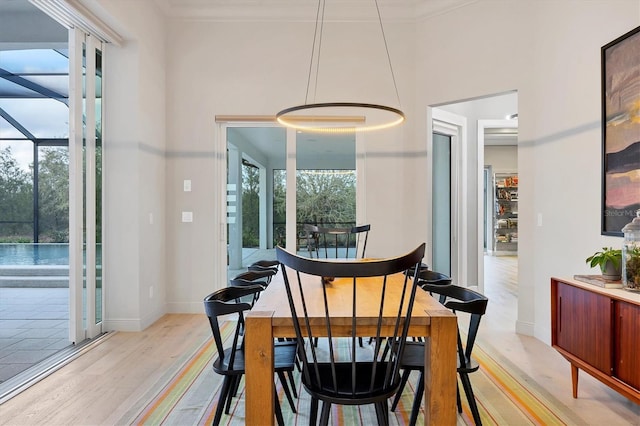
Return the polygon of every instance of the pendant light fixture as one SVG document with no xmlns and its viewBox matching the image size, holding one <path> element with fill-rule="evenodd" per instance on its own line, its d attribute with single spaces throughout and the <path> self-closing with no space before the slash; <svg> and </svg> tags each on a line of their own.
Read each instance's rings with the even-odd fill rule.
<svg viewBox="0 0 640 426">
<path fill-rule="evenodd" d="M 315 97 L 317 87 L 322 39 L 324 27 L 325 0 L 318 0 L 318 4 L 307 86 L 304 104 L 285 108 L 276 114 L 277 121 L 284 126 L 297 129 L 303 131 L 325 133 L 348 133 L 380 130 L 396 126 L 404 122 L 406 116 L 399 108 L 372 103 L 354 102 L 315 102 L 309 98 Z M 398 104 L 400 104 L 398 92 L 378 4 L 378 0 L 372 0 L 375 4 L 379 24 L 392 82 Z M 315 69 L 315 77 L 312 90 L 312 74 Z"/>
</svg>

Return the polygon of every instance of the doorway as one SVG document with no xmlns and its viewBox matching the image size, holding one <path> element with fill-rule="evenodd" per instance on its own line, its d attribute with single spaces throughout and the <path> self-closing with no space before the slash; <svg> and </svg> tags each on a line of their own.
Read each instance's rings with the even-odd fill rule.
<svg viewBox="0 0 640 426">
<path fill-rule="evenodd" d="M 518 100 L 516 91 L 434 106 L 428 110 L 430 116 L 429 123 L 435 127 L 438 120 L 446 126 L 459 128 L 461 140 L 453 145 L 461 150 L 457 155 L 455 164 L 459 165 L 459 170 L 452 173 L 453 188 L 460 194 L 453 198 L 452 231 L 452 253 L 457 253 L 460 259 L 465 259 L 457 269 L 461 282 L 471 286 L 476 285 L 481 292 L 484 288 L 484 251 L 486 234 L 485 227 L 485 219 L 488 223 L 485 190 L 484 162 L 485 128 L 506 128 L 511 132 L 517 129 L 517 120 L 504 119 L 517 113 Z M 452 279 L 456 272 L 457 267 L 453 266 Z"/>
</svg>

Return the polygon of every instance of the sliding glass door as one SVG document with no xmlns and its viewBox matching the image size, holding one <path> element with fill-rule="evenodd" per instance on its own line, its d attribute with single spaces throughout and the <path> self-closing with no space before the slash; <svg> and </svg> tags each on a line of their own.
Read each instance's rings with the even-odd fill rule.
<svg viewBox="0 0 640 426">
<path fill-rule="evenodd" d="M 228 277 L 244 271 L 249 264 L 256 260 L 275 259 L 275 246 L 279 245 L 293 251 L 306 248 L 300 245 L 303 223 L 315 223 L 330 227 L 343 227 L 356 225 L 356 135 L 329 135 L 307 134 L 288 130 L 271 123 L 229 123 L 222 127 L 221 136 L 226 142 L 226 218 L 225 222 Z"/>
<path fill-rule="evenodd" d="M 76 29 L 70 29 L 69 53 L 70 69 L 69 75 L 70 93 L 69 100 L 70 112 L 69 163 L 69 219 L 70 223 L 69 238 L 70 337 L 71 341 L 76 343 L 96 336 L 102 332 L 103 295 L 102 290 L 101 220 L 102 156 L 102 42 Z"/>
<path fill-rule="evenodd" d="M 271 257 L 275 259 L 273 248 L 278 244 L 284 244 L 285 228 L 284 209 L 286 209 L 286 176 L 281 172 L 285 169 L 286 133 L 283 128 L 272 126 L 259 126 L 254 124 L 245 126 L 239 125 L 226 127 L 227 176 L 226 201 L 227 259 L 229 274 L 237 274 L 254 261 Z"/>
</svg>

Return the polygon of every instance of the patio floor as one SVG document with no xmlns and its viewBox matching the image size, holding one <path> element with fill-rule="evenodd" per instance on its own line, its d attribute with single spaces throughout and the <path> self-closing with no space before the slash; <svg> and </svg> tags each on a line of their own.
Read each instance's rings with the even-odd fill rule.
<svg viewBox="0 0 640 426">
<path fill-rule="evenodd" d="M 68 322 L 69 318 L 68 299 L 69 288 L 8 288 L 0 287 L 0 383 L 4 382 L 70 345 L 68 338 Z"/>
</svg>

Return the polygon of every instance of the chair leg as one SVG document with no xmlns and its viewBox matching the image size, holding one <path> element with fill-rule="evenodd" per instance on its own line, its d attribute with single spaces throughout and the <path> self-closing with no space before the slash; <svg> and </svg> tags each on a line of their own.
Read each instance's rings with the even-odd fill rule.
<svg viewBox="0 0 640 426">
<path fill-rule="evenodd" d="M 230 386 L 228 391 L 226 405 L 225 410 L 225 414 L 230 414 L 230 409 L 232 398 L 236 396 L 239 388 L 240 381 L 242 376 L 240 375 L 226 376 L 230 378 Z"/>
<path fill-rule="evenodd" d="M 292 397 L 284 372 L 280 371 L 277 374 L 283 387 L 287 400 L 288 400 L 293 412 L 296 413 L 295 404 Z"/>
<path fill-rule="evenodd" d="M 224 376 L 223 382 L 219 397 L 215 415 L 213 421 L 212 426 L 218 426 L 220 422 L 222 416 L 223 410 L 227 396 L 230 392 L 230 389 L 232 377 L 230 376 Z"/>
<path fill-rule="evenodd" d="M 391 411 L 395 411 L 396 408 L 398 403 L 401 398 L 404 388 L 405 387 L 409 377 L 411 370 L 407 368 L 403 370 L 403 374 L 401 378 L 401 381 L 400 386 L 398 390 L 395 395 L 391 408 Z"/>
<path fill-rule="evenodd" d="M 411 426 L 415 426 L 416 424 L 419 411 L 424 395 L 424 371 L 421 371 L 419 377 L 415 393 L 414 398 L 410 420 L 409 425 Z"/>
<path fill-rule="evenodd" d="M 294 398 L 298 398 L 298 397 L 296 389 L 295 380 L 292 371 L 287 371 L 287 375 L 289 379 L 291 386 L 291 390 Z"/>
<path fill-rule="evenodd" d="M 481 426 L 481 421 L 480 417 L 479 412 L 468 374 L 464 373 L 460 373 L 460 376 L 467 399 L 473 416 L 474 420 L 476 426 Z"/>
<path fill-rule="evenodd" d="M 231 395 L 234 397 L 236 396 L 240 386 L 240 382 L 242 377 L 241 375 L 235 375 L 237 376 L 232 376 L 234 377 L 234 381 L 232 383 Z"/>
<path fill-rule="evenodd" d="M 457 404 L 458 412 L 461 413 L 462 413 L 462 405 L 460 396 L 459 387 L 458 383 L 456 381 Z"/>
<path fill-rule="evenodd" d="M 280 426 L 284 426 L 284 422 L 281 407 L 279 401 L 279 400 L 276 395 L 276 397 L 274 402 L 275 406 L 275 415 L 277 423 Z M 274 386 L 274 394 L 277 395 L 277 391 L 275 388 L 275 384 Z"/>
<path fill-rule="evenodd" d="M 387 402 L 386 399 L 384 402 L 379 402 L 374 404 L 375 408 L 378 425 L 383 426 L 387 426 L 389 425 L 389 421 L 387 408 L 389 408 L 386 406 Z"/>
<path fill-rule="evenodd" d="M 320 421 L 320 425 L 323 426 L 328 426 L 328 424 L 330 416 L 331 407 L 331 403 L 327 402 L 328 401 L 323 401 L 321 414 Z"/>
<path fill-rule="evenodd" d="M 310 410 L 310 419 L 309 424 L 315 426 L 317 422 L 317 417 L 318 403 L 318 399 L 312 397 L 311 399 Z"/>
</svg>

